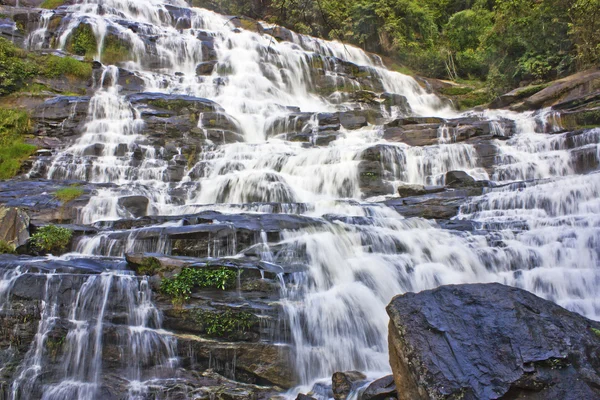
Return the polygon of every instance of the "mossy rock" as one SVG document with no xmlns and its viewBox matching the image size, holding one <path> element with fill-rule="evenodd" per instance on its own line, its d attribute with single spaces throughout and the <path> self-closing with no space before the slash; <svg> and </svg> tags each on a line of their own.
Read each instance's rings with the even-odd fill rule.
<svg viewBox="0 0 600 400">
<path fill-rule="evenodd" d="M 108 65 L 114 65 L 126 61 L 133 59 L 133 55 L 131 49 L 131 45 L 122 39 L 115 35 L 107 35 L 104 40 L 101 57 L 101 62 Z"/>
<path fill-rule="evenodd" d="M 97 53 L 97 40 L 95 34 L 91 25 L 87 23 L 80 23 L 72 32 L 68 38 L 66 48 L 70 53 L 91 58 Z"/>
<path fill-rule="evenodd" d="M 593 109 L 584 109 L 579 111 L 564 113 L 560 115 L 560 122 L 563 127 L 567 129 L 578 129 L 600 127 L 600 108 L 595 108 Z"/>
</svg>

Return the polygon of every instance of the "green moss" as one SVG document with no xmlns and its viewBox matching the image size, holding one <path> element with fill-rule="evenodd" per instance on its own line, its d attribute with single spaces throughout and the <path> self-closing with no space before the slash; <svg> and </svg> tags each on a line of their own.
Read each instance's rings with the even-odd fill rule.
<svg viewBox="0 0 600 400">
<path fill-rule="evenodd" d="M 592 328 L 591 327 L 591 331 L 597 336 L 600 337 L 600 329 Z"/>
<path fill-rule="evenodd" d="M 15 246 L 3 240 L 0 240 L 0 254 L 13 254 L 15 251 Z"/>
<path fill-rule="evenodd" d="M 71 53 L 82 56 L 91 57 L 97 53 L 97 41 L 92 28 L 89 24 L 82 23 L 73 30 L 68 40 L 67 49 Z"/>
<path fill-rule="evenodd" d="M 161 267 L 161 263 L 157 258 L 153 257 L 148 257 L 143 260 L 141 264 L 137 268 L 137 273 L 140 275 L 146 275 L 150 276 L 154 275 L 159 271 Z"/>
<path fill-rule="evenodd" d="M 184 268 L 181 272 L 172 278 L 164 279 L 161 284 L 161 291 L 165 294 L 173 298 L 174 304 L 181 304 L 189 299 L 193 288 L 217 288 L 223 290 L 233 285 L 237 276 L 237 271 L 223 267 L 218 268 Z"/>
<path fill-rule="evenodd" d="M 169 110 L 179 111 L 189 106 L 190 102 L 183 100 L 171 100 L 157 99 L 148 101 L 148 104 L 154 107 Z M 217 123 L 213 119 L 213 123 Z"/>
<path fill-rule="evenodd" d="M 65 0 L 45 0 L 40 6 L 41 8 L 48 9 L 53 9 L 57 8 L 65 3 Z"/>
<path fill-rule="evenodd" d="M 10 179 L 19 173 L 23 162 L 36 151 L 36 147 L 22 142 L 22 136 L 28 133 L 30 129 L 30 121 L 26 112 L 18 110 L 0 108 L 0 179 Z"/>
<path fill-rule="evenodd" d="M 226 337 L 236 333 L 241 333 L 246 331 L 258 322 L 254 314 L 246 312 L 235 312 L 228 310 L 224 312 L 196 311 L 195 318 L 203 327 L 207 335 L 217 337 Z"/>
<path fill-rule="evenodd" d="M 60 189 L 55 192 L 55 197 L 65 204 L 76 199 L 83 195 L 84 191 L 83 189 L 77 186 L 71 186 Z"/>
<path fill-rule="evenodd" d="M 16 47 L 9 41 L 0 37 L 0 95 L 8 94 L 17 91 L 22 87 L 34 76 L 38 73 L 37 65 L 29 59 L 26 52 Z"/>
<path fill-rule="evenodd" d="M 491 101 L 490 95 L 487 91 L 480 90 L 474 91 L 466 94 L 455 99 L 460 110 L 463 110 L 487 104 Z"/>
<path fill-rule="evenodd" d="M 92 67 L 90 63 L 80 61 L 70 57 L 49 56 L 41 62 L 42 68 L 41 73 L 45 76 L 51 78 L 56 78 L 64 76 L 81 79 L 89 79 L 92 75 Z"/>
<path fill-rule="evenodd" d="M 31 237 L 30 242 L 32 248 L 38 251 L 45 251 L 49 252 L 64 251 L 70 243 L 73 233 L 71 230 L 53 225 L 48 225 L 38 229 Z"/>
<path fill-rule="evenodd" d="M 113 36 L 107 36 L 105 39 L 102 51 L 101 60 L 104 64 L 113 65 L 118 63 L 124 61 L 130 60 L 132 57 L 131 53 L 130 48 L 127 44 L 118 38 Z"/>
<path fill-rule="evenodd" d="M 545 84 L 535 85 L 526 87 L 518 90 L 516 94 L 518 98 L 526 98 L 531 96 L 546 88 L 551 84 L 547 83 Z"/>
</svg>

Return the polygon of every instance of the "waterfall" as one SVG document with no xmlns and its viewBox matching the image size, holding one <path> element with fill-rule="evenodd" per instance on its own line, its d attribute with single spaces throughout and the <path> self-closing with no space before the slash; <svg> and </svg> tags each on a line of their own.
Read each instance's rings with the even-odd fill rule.
<svg viewBox="0 0 600 400">
<path fill-rule="evenodd" d="M 70 17 L 61 20 L 53 43 L 45 43 L 51 15 L 59 11 L 44 11 L 37 30 L 29 36 L 29 47 L 68 50 L 69 40 L 80 25 L 89 26 L 98 46 L 91 58 L 100 63 L 81 136 L 53 155 L 44 177 L 55 180 L 75 180 L 101 184 L 80 213 L 78 223 L 104 227 L 113 222 L 137 217 L 121 200 L 130 197 L 145 198 L 144 214 L 158 219 L 132 228 L 112 228 L 78 239 L 73 257 L 121 257 L 130 252 L 172 253 L 169 235 L 189 233 L 199 225 L 206 229 L 206 258 L 228 257 L 242 259 L 249 250 L 240 250 L 232 215 L 250 220 L 260 215 L 297 214 L 319 221 L 312 226 L 259 232 L 259 261 L 277 266 L 299 265 L 303 267 L 283 277 L 279 305 L 289 331 L 292 363 L 300 385 L 288 393 L 291 399 L 337 371 L 360 370 L 375 378 L 389 372 L 386 304 L 397 294 L 434 288 L 441 285 L 478 282 L 497 282 L 520 287 L 593 319 L 600 319 L 600 173 L 580 173 L 572 149 L 591 149 L 600 161 L 600 129 L 588 129 L 576 137 L 561 130 L 551 112 L 474 111 L 461 115 L 411 77 L 385 69 L 380 59 L 355 47 L 292 33 L 289 40 L 276 40 L 266 23 L 259 29 L 236 27 L 230 18 L 174 0 L 86 0 L 60 9 Z M 63 280 L 73 279 L 69 273 L 18 269 L 0 278 L 0 312 L 8 306 L 13 282 L 26 274 L 45 277 L 40 320 L 30 348 L 11 388 L 11 399 L 26 399 L 28 393 L 42 393 L 45 400 L 100 397 L 107 346 L 112 345 L 129 366 L 117 369 L 131 399 L 143 398 L 160 379 L 177 378 L 178 360 L 175 336 L 163 330 L 161 315 L 152 298 L 151 282 L 118 269 L 83 276 L 66 305 L 61 293 Z M 403 185 L 444 186 L 447 171 L 460 170 L 492 183 L 462 204 L 454 221 L 471 221 L 477 229 L 464 232 L 445 229 L 439 221 L 404 217 L 385 202 Z M 475 141 L 457 143 L 460 125 L 442 124 L 434 130 L 432 143 L 416 147 L 383 139 L 386 123 L 404 117 L 474 118 L 489 125 L 493 165 L 486 165 Z M 127 90 L 125 74 L 140 81 L 141 95 L 161 100 L 161 96 L 176 96 L 179 101 L 202 104 L 201 109 L 185 115 L 191 127 L 178 142 L 168 135 L 150 139 L 148 122 L 159 115 Z M 332 115 L 364 112 L 348 94 L 363 91 L 400 95 L 407 104 L 377 104 L 378 114 L 355 129 L 331 123 Z M 50 363 L 44 344 L 55 330 L 62 329 L 66 351 L 60 360 L 61 378 L 55 382 L 43 382 L 43 368 Z M 384 188 L 374 194 L 365 190 L 365 162 L 380 173 Z M 126 50 L 118 65 L 108 64 L 105 44 L 117 37 Z M 184 145 L 191 135 L 203 144 L 191 157 Z M 195 224 L 189 215 L 216 212 Z M 358 68 L 357 79 L 347 71 Z M 316 142 L 325 136 L 327 146 Z"/>
</svg>

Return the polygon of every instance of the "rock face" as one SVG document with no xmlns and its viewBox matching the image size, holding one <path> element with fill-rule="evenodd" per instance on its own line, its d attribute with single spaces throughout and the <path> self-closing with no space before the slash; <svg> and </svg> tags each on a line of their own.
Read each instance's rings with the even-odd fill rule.
<svg viewBox="0 0 600 400">
<path fill-rule="evenodd" d="M 0 207 L 0 241 L 4 241 L 17 247 L 25 244 L 29 237 L 29 225 L 30 219 L 28 214 L 19 208 L 11 207 Z"/>
<path fill-rule="evenodd" d="M 445 285 L 434 290 L 396 296 L 386 308 L 391 319 L 389 327 L 390 360 L 400 400 L 453 399 L 600 399 L 600 323 L 592 321 L 523 290 L 498 284 Z"/>
<path fill-rule="evenodd" d="M 366 381 L 366 377 L 363 373 L 356 371 L 348 371 L 346 372 L 337 372 L 333 374 L 332 379 L 332 388 L 335 400 L 346 400 L 351 391 L 362 382 Z"/>
</svg>

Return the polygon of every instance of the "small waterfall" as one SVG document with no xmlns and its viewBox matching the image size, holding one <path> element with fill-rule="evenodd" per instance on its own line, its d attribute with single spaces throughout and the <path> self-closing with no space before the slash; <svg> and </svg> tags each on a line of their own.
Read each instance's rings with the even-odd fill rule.
<svg viewBox="0 0 600 400">
<path fill-rule="evenodd" d="M 11 387 L 10 399 L 26 399 L 35 394 L 41 393 L 41 399 L 48 400 L 71 399 L 93 399 L 97 397 L 103 383 L 102 370 L 107 351 L 119 353 L 121 379 L 125 380 L 130 399 L 137 399 L 147 391 L 148 380 L 155 379 L 156 374 L 173 374 L 177 363 L 175 348 L 176 341 L 171 334 L 161 331 L 161 316 L 152 302 L 150 289 L 147 279 L 116 272 L 107 272 L 102 274 L 76 278 L 60 273 L 36 274 L 45 280 L 44 293 L 41 305 L 41 314 L 36 335 Z M 70 298 L 70 303 L 63 297 L 78 280 L 80 285 Z M 126 317 L 123 323 L 118 323 L 120 313 Z M 6 295 L 11 296 L 10 289 Z M 49 360 L 56 359 L 57 363 Z"/>
</svg>

